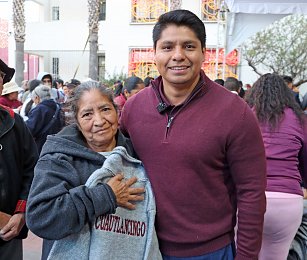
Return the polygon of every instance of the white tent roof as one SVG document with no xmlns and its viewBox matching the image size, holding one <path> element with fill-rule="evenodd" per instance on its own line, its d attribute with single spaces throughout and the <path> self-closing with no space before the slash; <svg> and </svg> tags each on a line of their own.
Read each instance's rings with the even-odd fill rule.
<svg viewBox="0 0 307 260">
<path fill-rule="evenodd" d="M 294 14 L 307 14 L 307 0 L 294 0 L 290 1 L 282 0 L 225 0 L 226 3 L 229 10 L 227 21 L 227 34 L 226 53 L 230 52 L 244 42 L 246 39 L 275 21 L 279 20 L 287 15 Z"/>
<path fill-rule="evenodd" d="M 296 13 L 301 14 L 307 14 L 307 0 L 294 0 L 290 1 L 284 0 L 225 0 L 226 3 L 230 12 L 234 13 L 257 14 L 292 14 Z"/>
</svg>

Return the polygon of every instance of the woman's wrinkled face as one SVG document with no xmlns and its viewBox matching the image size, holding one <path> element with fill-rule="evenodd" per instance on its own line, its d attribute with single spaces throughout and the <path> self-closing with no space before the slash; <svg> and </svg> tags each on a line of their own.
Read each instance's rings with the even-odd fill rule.
<svg viewBox="0 0 307 260">
<path fill-rule="evenodd" d="M 79 128 L 86 140 L 86 141 L 90 148 L 97 152 L 110 151 L 116 146 L 116 135 L 118 127 L 118 117 L 116 109 L 106 96 L 102 95 L 100 91 L 96 89 L 92 89 L 92 90 L 84 92 L 80 99 L 78 103 L 77 122 L 78 122 Z"/>
</svg>

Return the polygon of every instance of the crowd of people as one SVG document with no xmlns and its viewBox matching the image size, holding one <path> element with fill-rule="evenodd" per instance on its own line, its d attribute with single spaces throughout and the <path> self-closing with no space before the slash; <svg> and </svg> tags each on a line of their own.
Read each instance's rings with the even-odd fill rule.
<svg viewBox="0 0 307 260">
<path fill-rule="evenodd" d="M 190 260 L 243 260 L 247 259 L 274 260 L 286 260 L 298 230 L 305 224 L 304 211 L 307 195 L 307 122 L 305 98 L 298 95 L 291 77 L 272 73 L 264 74 L 251 86 L 233 77 L 211 81 L 201 68 L 205 59 L 206 31 L 203 22 L 192 12 L 185 10 L 174 10 L 161 15 L 154 26 L 152 35 L 155 61 L 160 77 L 142 79 L 135 76 L 116 82 L 112 89 L 98 81 L 79 82 L 75 79 L 66 84 L 61 80 L 54 81 L 50 73 L 40 73 L 36 79 L 28 82 L 28 89 L 18 99 L 18 86 L 12 80 L 12 69 L 1 63 L 0 91 L 6 103 L 0 103 L 0 177 L 4 180 L 0 195 L 0 259 L 22 260 L 22 239 L 26 237 L 27 227 L 35 234 L 43 239 L 42 259 L 77 259 Z M 307 241 L 302 241 L 300 251 L 307 256 Z M 60 116 L 59 106 L 64 113 Z"/>
</svg>

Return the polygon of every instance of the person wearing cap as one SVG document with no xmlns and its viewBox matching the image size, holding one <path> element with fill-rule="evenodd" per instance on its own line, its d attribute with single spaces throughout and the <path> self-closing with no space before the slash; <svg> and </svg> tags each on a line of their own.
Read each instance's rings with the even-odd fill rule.
<svg viewBox="0 0 307 260">
<path fill-rule="evenodd" d="M 19 112 L 20 108 L 21 108 L 22 104 L 18 99 L 18 93 L 19 89 L 20 89 L 16 83 L 12 81 L 12 82 L 5 83 L 3 86 L 2 94 L 0 98 L 0 104 L 1 104 L 10 108 L 15 109 L 15 112 Z"/>
<path fill-rule="evenodd" d="M 27 200 L 34 173 L 34 167 L 38 158 L 38 152 L 34 141 L 27 127 L 20 116 L 11 109 L 0 104 L 0 178 L 1 176 L 0 188 L 0 259 L 22 260 L 22 239 L 26 238 L 28 230 L 25 224 L 25 212 Z M 0 95 L 3 87 L 3 82 L 7 83 L 8 78 L 3 76 L 3 67 L 3 63 L 0 59 Z M 10 79 L 14 73 L 10 73 Z"/>
<path fill-rule="evenodd" d="M 10 81 L 12 78 L 15 72 L 15 69 L 8 67 L 7 64 L 0 59 L 0 77 L 2 82 L 0 83 L 1 89 L 0 87 L 0 92 L 1 94 L 3 84 L 4 84 Z"/>
</svg>

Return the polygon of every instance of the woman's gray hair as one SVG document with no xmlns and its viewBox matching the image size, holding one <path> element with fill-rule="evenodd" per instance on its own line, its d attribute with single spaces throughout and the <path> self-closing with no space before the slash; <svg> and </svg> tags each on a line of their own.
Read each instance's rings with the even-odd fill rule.
<svg viewBox="0 0 307 260">
<path fill-rule="evenodd" d="M 46 100 L 51 99 L 50 87 L 45 85 L 40 84 L 39 86 L 34 89 L 31 93 L 31 98 L 34 99 L 35 97 L 39 97 L 40 99 L 40 101 L 42 101 Z"/>
<path fill-rule="evenodd" d="M 113 97 L 114 99 L 113 91 L 110 89 L 105 85 L 100 82 L 96 81 L 86 81 L 77 86 L 74 90 L 68 102 L 70 106 L 70 110 L 72 113 L 75 120 L 76 122 L 78 112 L 79 110 L 79 101 L 85 92 L 88 92 L 94 89 L 98 90 L 98 91 L 110 101 L 116 110 L 117 112 L 117 106 L 114 102 Z"/>
</svg>

